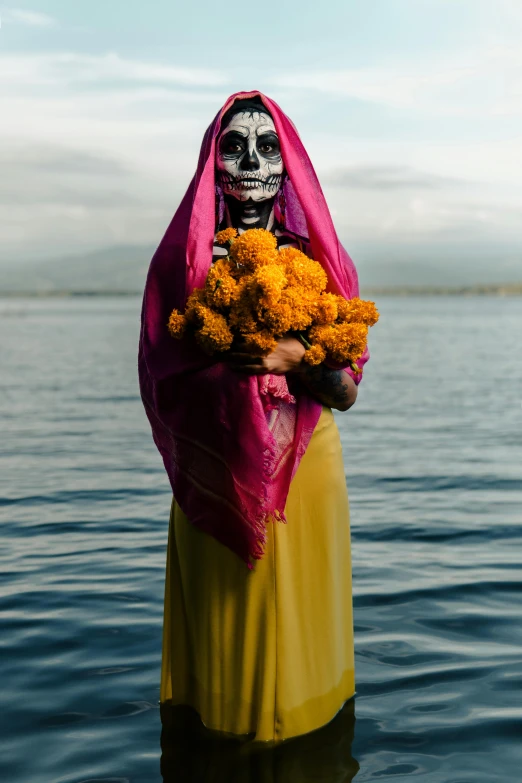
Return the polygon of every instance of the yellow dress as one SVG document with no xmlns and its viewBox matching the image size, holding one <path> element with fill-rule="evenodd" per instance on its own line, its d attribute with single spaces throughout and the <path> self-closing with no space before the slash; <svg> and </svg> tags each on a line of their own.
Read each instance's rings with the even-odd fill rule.
<svg viewBox="0 0 522 783">
<path fill-rule="evenodd" d="M 265 553 L 252 570 L 233 552 L 206 533 L 191 525 L 173 498 L 169 525 L 165 588 L 160 703 L 191 705 L 206 728 L 231 735 L 250 735 L 251 740 L 274 743 L 315 730 L 331 721 L 355 691 L 349 507 L 339 433 L 331 410 L 324 406 L 319 421 L 293 480 L 285 509 L 287 523 L 268 523 Z"/>
</svg>

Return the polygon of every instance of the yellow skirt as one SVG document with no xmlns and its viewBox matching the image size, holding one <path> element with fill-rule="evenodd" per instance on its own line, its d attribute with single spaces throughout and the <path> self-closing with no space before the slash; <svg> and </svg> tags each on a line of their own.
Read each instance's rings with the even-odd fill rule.
<svg viewBox="0 0 522 783">
<path fill-rule="evenodd" d="M 265 553 L 252 572 L 236 554 L 210 536 L 191 525 L 173 498 L 169 526 L 165 588 L 160 703 L 189 705 L 196 710 L 205 727 L 229 735 L 249 735 L 252 740 L 274 743 L 309 732 L 329 723 L 355 691 L 349 506 L 339 434 L 331 409 L 324 407 L 309 445 L 292 482 L 285 509 L 287 523 L 268 523 Z"/>
</svg>

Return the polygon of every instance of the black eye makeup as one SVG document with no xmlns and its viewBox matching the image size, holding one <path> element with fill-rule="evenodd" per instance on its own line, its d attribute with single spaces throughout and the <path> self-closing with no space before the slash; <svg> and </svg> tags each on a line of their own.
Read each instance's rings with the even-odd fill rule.
<svg viewBox="0 0 522 783">
<path fill-rule="evenodd" d="M 278 137 L 272 133 L 261 134 L 257 139 L 256 146 L 258 151 L 265 157 L 280 157 L 280 147 Z"/>
<path fill-rule="evenodd" d="M 246 139 L 238 133 L 234 131 L 231 131 L 224 135 L 220 142 L 219 150 L 222 155 L 231 156 L 236 156 L 241 154 L 246 149 L 247 143 Z"/>
</svg>

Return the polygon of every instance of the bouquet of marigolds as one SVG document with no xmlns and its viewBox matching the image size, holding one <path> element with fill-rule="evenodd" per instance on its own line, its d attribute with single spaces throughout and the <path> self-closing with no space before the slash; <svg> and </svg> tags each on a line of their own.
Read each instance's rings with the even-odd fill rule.
<svg viewBox="0 0 522 783">
<path fill-rule="evenodd" d="M 350 365 L 355 372 L 361 372 L 355 363 L 365 349 L 369 327 L 377 322 L 379 315 L 373 302 L 355 298 L 348 300 L 341 296 L 326 292 L 327 276 L 321 265 L 295 248 L 285 248 L 278 251 L 276 237 L 265 229 L 250 229 L 238 236 L 236 229 L 229 228 L 217 233 L 216 242 L 229 245 L 229 255 L 216 261 L 209 270 L 204 287 L 195 289 L 188 298 L 184 314 L 174 309 L 167 325 L 173 338 L 181 338 L 187 329 L 191 329 L 204 350 L 211 354 L 230 349 L 235 339 L 241 339 L 253 355 L 267 355 L 276 348 L 278 339 L 289 333 L 299 337 L 306 349 L 303 359 L 311 365 L 317 365 L 326 360 Z"/>
</svg>

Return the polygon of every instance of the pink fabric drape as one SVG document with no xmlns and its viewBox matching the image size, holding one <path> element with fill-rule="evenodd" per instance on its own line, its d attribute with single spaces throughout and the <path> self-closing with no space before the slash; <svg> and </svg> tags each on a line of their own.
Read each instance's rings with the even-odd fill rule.
<svg viewBox="0 0 522 783">
<path fill-rule="evenodd" d="M 285 187 L 287 227 L 310 238 L 313 257 L 321 263 L 329 279 L 329 290 L 349 298 L 359 294 L 356 268 L 339 242 L 317 177 L 293 123 L 272 100 L 256 91 L 232 94 L 206 131 L 202 144 L 196 173 L 152 259 L 147 276 L 142 306 L 138 364 L 141 397 L 152 429 L 153 439 L 162 457 L 175 498 L 190 522 L 231 549 L 252 568 L 255 560 L 263 556 L 267 519 L 284 519 L 284 508 L 290 483 L 309 442 L 321 411 L 321 405 L 302 391 L 290 396 L 282 379 L 275 376 L 243 376 L 231 370 L 226 364 L 204 354 L 192 338 L 174 341 L 166 328 L 171 309 L 183 309 L 190 291 L 203 285 L 211 263 L 215 224 L 215 144 L 222 116 L 235 99 L 259 96 L 273 117 L 289 179 Z M 367 349 L 357 364 L 362 368 L 369 357 Z M 362 376 L 351 373 L 358 384 Z"/>
</svg>

